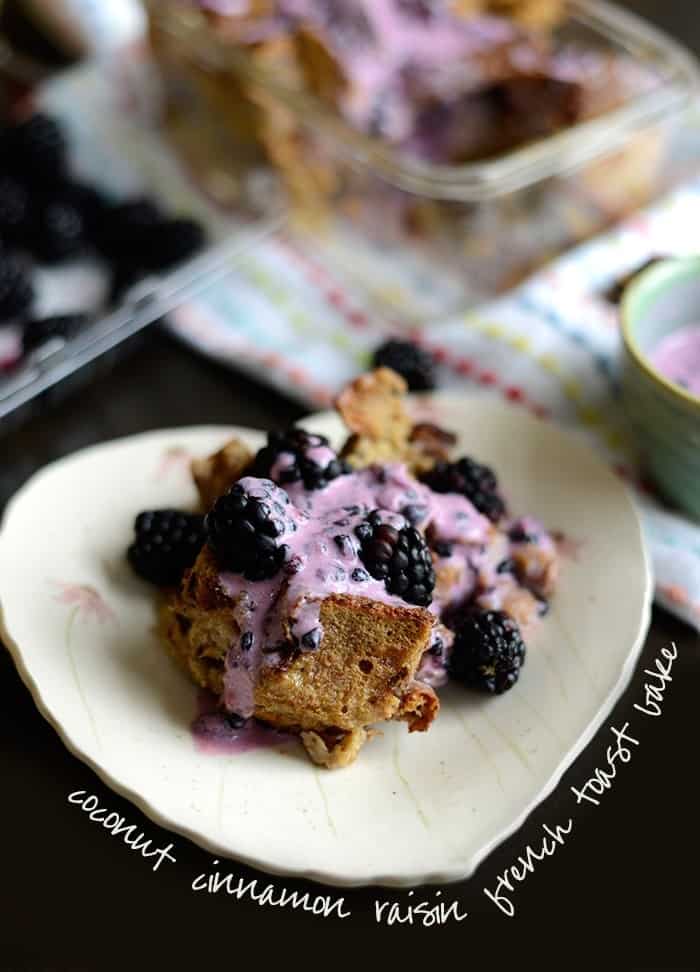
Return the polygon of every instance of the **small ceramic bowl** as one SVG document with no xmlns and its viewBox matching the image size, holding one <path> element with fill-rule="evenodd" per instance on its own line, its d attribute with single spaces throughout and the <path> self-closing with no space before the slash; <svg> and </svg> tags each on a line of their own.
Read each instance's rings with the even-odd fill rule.
<svg viewBox="0 0 700 972">
<path fill-rule="evenodd" d="M 625 290 L 621 304 L 622 330 L 624 349 L 622 388 L 624 407 L 637 436 L 647 470 L 665 497 L 700 521 L 700 399 L 659 372 L 651 362 L 650 355 L 663 338 L 682 327 L 700 323 L 700 257 L 662 260 L 640 274 Z"/>
</svg>

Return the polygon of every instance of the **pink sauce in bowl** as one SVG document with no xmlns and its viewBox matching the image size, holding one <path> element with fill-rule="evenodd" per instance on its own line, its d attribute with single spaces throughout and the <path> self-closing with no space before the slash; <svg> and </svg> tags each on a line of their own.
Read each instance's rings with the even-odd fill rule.
<svg viewBox="0 0 700 972">
<path fill-rule="evenodd" d="M 653 349 L 649 355 L 649 361 L 656 370 L 667 379 L 700 399 L 700 323 L 685 326 L 665 336 Z"/>
</svg>

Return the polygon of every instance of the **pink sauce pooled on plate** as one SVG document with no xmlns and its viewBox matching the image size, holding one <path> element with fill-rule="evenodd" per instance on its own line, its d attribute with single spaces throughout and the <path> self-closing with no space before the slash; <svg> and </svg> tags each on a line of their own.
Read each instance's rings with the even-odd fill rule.
<svg viewBox="0 0 700 972">
<path fill-rule="evenodd" d="M 270 748 L 287 744 L 296 740 L 295 736 L 266 726 L 254 720 L 244 721 L 229 715 L 219 708 L 216 697 L 208 691 L 200 690 L 197 697 L 198 713 L 191 727 L 196 746 L 201 752 L 223 754 L 237 754 L 261 748 Z"/>
<path fill-rule="evenodd" d="M 691 324 L 665 336 L 656 346 L 649 356 L 649 361 L 659 373 L 683 389 L 700 398 L 700 324 Z"/>
</svg>

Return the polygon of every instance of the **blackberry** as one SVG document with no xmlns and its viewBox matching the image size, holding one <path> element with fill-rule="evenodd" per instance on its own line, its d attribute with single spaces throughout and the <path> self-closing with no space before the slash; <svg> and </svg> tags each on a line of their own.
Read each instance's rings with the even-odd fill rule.
<svg viewBox="0 0 700 972">
<path fill-rule="evenodd" d="M 348 4 L 343 0 L 324 0 L 322 8 L 327 28 L 338 45 L 342 48 L 364 47 L 373 40 L 373 32 L 371 23 L 366 14 L 357 4 Z"/>
<path fill-rule="evenodd" d="M 27 239 L 27 245 L 40 261 L 48 263 L 60 262 L 76 255 L 84 248 L 84 223 L 80 211 L 69 200 L 55 199 L 47 201 L 37 209 L 32 222 L 31 232 Z"/>
<path fill-rule="evenodd" d="M 439 6 L 436 0 L 397 0 L 397 7 L 400 12 L 410 17 L 424 21 L 430 21 L 435 15 Z"/>
<path fill-rule="evenodd" d="M 152 271 L 162 271 L 177 265 L 201 250 L 205 242 L 205 234 L 201 225 L 194 220 L 183 218 L 161 220 L 144 230 L 140 250 L 143 265 Z"/>
<path fill-rule="evenodd" d="M 522 544 L 526 544 L 535 542 L 537 538 L 535 534 L 528 532 L 522 521 L 516 521 L 511 527 L 508 532 L 508 537 L 513 543 Z"/>
<path fill-rule="evenodd" d="M 178 583 L 185 570 L 193 565 L 206 539 L 202 516 L 186 513 L 171 508 L 141 512 L 134 521 L 135 539 L 127 551 L 128 560 L 134 570 L 141 578 L 160 586 L 170 586 Z"/>
<path fill-rule="evenodd" d="M 106 197 L 95 187 L 75 180 L 69 180 L 60 187 L 60 198 L 77 209 L 81 216 L 86 235 L 91 241 L 99 233 L 99 229 L 110 205 Z"/>
<path fill-rule="evenodd" d="M 391 339 L 382 344 L 374 353 L 373 360 L 373 367 L 388 367 L 403 377 L 411 391 L 429 390 L 436 387 L 436 363 L 432 355 L 411 342 Z"/>
<path fill-rule="evenodd" d="M 525 646 L 518 626 L 512 618 L 500 611 L 473 611 L 461 617 L 455 626 L 455 637 L 449 662 L 449 671 L 452 677 L 466 686 L 494 694 L 500 694 L 511 688 L 518 679 L 525 656 Z"/>
<path fill-rule="evenodd" d="M 67 140 L 60 125 L 51 117 L 42 113 L 36 113 L 31 118 L 6 130 L 3 142 L 3 163 L 11 171 L 18 174 L 24 179 L 35 182 L 53 184 L 65 174 L 67 163 Z"/>
<path fill-rule="evenodd" d="M 319 627 L 312 629 L 304 634 L 301 639 L 301 647 L 304 649 L 313 651 L 318 649 L 321 643 L 322 637 L 322 632 Z"/>
<path fill-rule="evenodd" d="M 108 259 L 134 265 L 141 263 L 144 249 L 144 236 L 155 226 L 163 222 L 159 208 L 148 198 L 140 198 L 117 204 L 107 208 L 94 240 L 99 251 Z"/>
<path fill-rule="evenodd" d="M 34 290 L 30 277 L 23 261 L 11 253 L 1 253 L 0 258 L 0 321 L 18 316 L 25 312 L 33 300 Z"/>
<path fill-rule="evenodd" d="M 31 319 L 24 323 L 22 341 L 25 354 L 51 339 L 57 337 L 68 338 L 87 322 L 87 315 L 75 313 L 77 314 L 52 315 L 48 317 Z"/>
<path fill-rule="evenodd" d="M 299 427 L 290 427 L 285 432 L 269 432 L 267 445 L 258 452 L 253 462 L 252 475 L 276 480 L 281 485 L 301 481 L 306 489 L 311 490 L 323 489 L 330 481 L 350 472 L 350 466 L 343 460 L 339 459 L 331 448 L 326 437 L 309 433 Z"/>
<path fill-rule="evenodd" d="M 22 240 L 26 231 L 30 209 L 29 193 L 23 184 L 10 175 L 1 175 L 0 180 L 0 235 L 9 242 L 17 242 Z"/>
<path fill-rule="evenodd" d="M 107 300 L 108 306 L 114 306 L 121 302 L 129 291 L 141 281 L 148 276 L 148 271 L 144 268 L 128 264 L 117 263 L 112 269 L 108 296 Z"/>
<path fill-rule="evenodd" d="M 427 607 L 431 602 L 436 578 L 429 549 L 422 535 L 413 526 L 396 527 L 384 522 L 381 511 L 373 510 L 366 519 L 355 528 L 355 533 L 360 542 L 360 556 L 369 573 L 376 579 L 383 580 L 388 591 L 413 604 Z"/>
<path fill-rule="evenodd" d="M 247 476 L 218 499 L 204 520 L 207 536 L 221 566 L 225 569 L 241 574 L 252 582 L 271 578 L 280 570 L 287 556 L 288 546 L 278 543 L 279 539 L 293 525 L 287 521 L 285 507 L 290 503 L 287 494 L 268 479 L 254 480 Z"/>
<path fill-rule="evenodd" d="M 498 493 L 498 484 L 496 476 L 490 468 L 480 464 L 468 457 L 463 457 L 455 462 L 440 461 L 428 472 L 421 477 L 423 482 L 436 493 L 454 493 L 462 495 L 471 501 L 477 510 L 494 522 L 498 521 L 506 511 L 505 505 Z"/>
<path fill-rule="evenodd" d="M 413 526 L 417 526 L 426 519 L 428 512 L 427 507 L 419 504 L 412 503 L 403 507 L 400 512 L 408 521 Z"/>
</svg>

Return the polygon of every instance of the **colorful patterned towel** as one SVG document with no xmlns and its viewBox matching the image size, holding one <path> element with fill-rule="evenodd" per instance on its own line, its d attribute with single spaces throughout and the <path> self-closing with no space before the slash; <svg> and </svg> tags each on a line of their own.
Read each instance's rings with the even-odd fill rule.
<svg viewBox="0 0 700 972">
<path fill-rule="evenodd" d="M 616 309 L 605 299 L 605 290 L 618 278 L 657 254 L 685 254 L 698 252 L 696 228 L 700 223 L 700 181 L 689 184 L 606 234 L 569 252 L 506 296 L 470 312 L 433 321 L 410 335 L 435 352 L 440 364 L 442 387 L 502 397 L 545 419 L 556 419 L 585 436 L 634 486 L 654 564 L 658 602 L 700 630 L 700 526 L 666 508 L 640 483 L 634 451 L 620 416 L 615 377 L 620 344 Z M 337 389 L 368 365 L 372 351 L 392 327 L 356 293 L 352 293 L 326 268 L 279 233 L 237 260 L 228 278 L 172 315 L 172 331 L 198 349 L 288 393 L 309 406 L 327 406 Z"/>
</svg>

